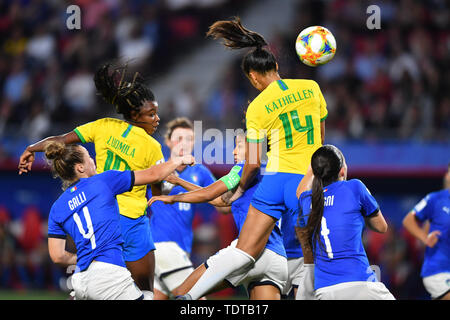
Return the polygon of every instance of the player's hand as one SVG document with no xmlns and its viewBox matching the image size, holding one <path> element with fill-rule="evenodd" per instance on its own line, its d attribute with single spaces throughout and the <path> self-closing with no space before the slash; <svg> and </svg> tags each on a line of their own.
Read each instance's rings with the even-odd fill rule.
<svg viewBox="0 0 450 320">
<path fill-rule="evenodd" d="M 439 235 L 440 237 L 441 233 L 439 230 L 432 231 L 434 232 L 429 233 L 425 241 L 425 245 L 431 248 L 433 248 L 439 240 Z"/>
<path fill-rule="evenodd" d="M 148 202 L 148 206 L 150 206 L 156 201 L 161 201 L 166 204 L 171 204 L 175 202 L 173 199 L 173 196 L 163 195 L 159 196 L 153 196 Z"/>
<path fill-rule="evenodd" d="M 23 174 L 21 173 L 26 173 L 30 171 L 33 163 L 35 159 L 35 155 L 34 152 L 30 152 L 27 148 L 22 154 L 20 157 L 19 162 L 18 168 L 19 170 L 19 175 Z"/>
<path fill-rule="evenodd" d="M 231 203 L 235 201 L 241 197 L 245 191 L 239 186 L 235 192 L 233 193 L 228 193 L 228 192 L 223 195 L 222 194 L 222 199 L 226 204 L 231 205 Z"/>
<path fill-rule="evenodd" d="M 174 185 L 179 185 L 179 180 L 178 176 L 174 173 L 171 174 L 165 178 L 165 181 Z"/>
<path fill-rule="evenodd" d="M 195 158 L 191 155 L 186 155 L 175 158 L 174 161 L 175 161 L 181 165 L 188 165 L 190 166 L 194 164 L 195 162 Z"/>
</svg>

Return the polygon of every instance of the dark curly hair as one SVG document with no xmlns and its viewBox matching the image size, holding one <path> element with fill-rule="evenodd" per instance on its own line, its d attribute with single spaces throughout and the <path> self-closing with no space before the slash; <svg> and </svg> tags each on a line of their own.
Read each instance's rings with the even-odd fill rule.
<svg viewBox="0 0 450 320">
<path fill-rule="evenodd" d="M 98 92 L 103 98 L 107 102 L 115 106 L 117 113 L 122 114 L 126 120 L 131 120 L 132 113 L 133 111 L 138 112 L 145 101 L 155 101 L 155 97 L 153 93 L 144 83 L 142 78 L 138 72 L 135 73 L 133 78 L 130 82 L 125 80 L 125 76 L 127 68 L 126 66 L 113 67 L 111 72 L 110 70 L 111 64 L 107 63 L 98 69 L 94 77 L 94 82 Z"/>
</svg>

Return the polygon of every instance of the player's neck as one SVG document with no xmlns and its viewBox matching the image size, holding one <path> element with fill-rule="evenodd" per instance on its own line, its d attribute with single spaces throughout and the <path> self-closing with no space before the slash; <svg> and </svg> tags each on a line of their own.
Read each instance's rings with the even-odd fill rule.
<svg viewBox="0 0 450 320">
<path fill-rule="evenodd" d="M 281 80 L 281 78 L 278 73 L 279 72 L 271 72 L 269 73 L 261 79 L 263 81 L 261 81 L 263 86 L 263 90 L 267 88 L 272 82 L 279 80 Z"/>
</svg>

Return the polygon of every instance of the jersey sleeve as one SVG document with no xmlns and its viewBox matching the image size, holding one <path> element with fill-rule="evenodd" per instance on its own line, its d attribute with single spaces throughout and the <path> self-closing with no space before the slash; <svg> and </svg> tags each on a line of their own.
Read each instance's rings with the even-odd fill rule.
<svg viewBox="0 0 450 320">
<path fill-rule="evenodd" d="M 426 220 L 429 220 L 432 212 L 432 198 L 430 194 L 429 194 L 413 207 L 413 211 L 417 219 L 422 222 Z"/>
<path fill-rule="evenodd" d="M 48 237 L 51 238 L 57 238 L 66 239 L 67 236 L 60 223 L 55 220 L 55 212 L 53 207 L 52 207 L 49 215 L 48 222 Z"/>
<path fill-rule="evenodd" d="M 102 173 L 98 174 L 98 179 L 101 179 L 109 188 L 114 195 L 120 194 L 126 192 L 131 191 L 134 185 L 135 176 L 134 175 L 134 171 L 125 171 L 109 170 Z"/>
<path fill-rule="evenodd" d="M 75 128 L 74 131 L 78 136 L 83 144 L 84 143 L 94 142 L 96 134 L 98 130 L 102 130 L 102 128 L 106 123 L 106 119 L 98 119 L 98 120 L 90 122 Z"/>
<path fill-rule="evenodd" d="M 364 184 L 364 183 L 357 179 L 354 179 L 355 191 L 358 194 L 361 207 L 363 216 L 368 217 L 377 214 L 379 211 L 379 206 L 377 202 L 368 189 Z"/>
<path fill-rule="evenodd" d="M 251 103 L 247 109 L 246 118 L 247 140 L 248 142 L 259 143 L 263 141 L 265 137 L 265 133 L 263 129 L 261 128 L 263 127 L 259 116 L 253 103 Z"/>
</svg>

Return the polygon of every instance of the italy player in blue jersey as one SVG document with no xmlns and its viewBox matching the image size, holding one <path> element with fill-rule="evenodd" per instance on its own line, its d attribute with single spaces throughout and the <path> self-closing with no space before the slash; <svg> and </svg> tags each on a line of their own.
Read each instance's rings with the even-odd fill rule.
<svg viewBox="0 0 450 320">
<path fill-rule="evenodd" d="M 137 287 L 126 267 L 124 259 L 122 246 L 124 242 L 121 231 L 119 209 L 116 197 L 117 195 L 131 190 L 134 186 L 160 182 L 181 164 L 193 164 L 193 156 L 182 157 L 152 167 L 146 170 L 132 171 L 120 171 L 112 170 L 97 174 L 95 163 L 85 148 L 79 145 L 67 145 L 57 142 L 51 142 L 45 148 L 45 155 L 51 166 L 53 174 L 62 180 L 64 192 L 55 202 L 50 211 L 48 221 L 48 244 L 50 256 L 53 262 L 63 265 L 76 265 L 75 273 L 72 277 L 72 284 L 75 294 L 75 298 L 80 300 L 91 299 L 125 300 L 132 299 L 151 299 L 153 295 L 146 294 Z M 67 234 L 71 236 L 75 243 L 77 254 L 65 251 L 66 238 Z"/>
<path fill-rule="evenodd" d="M 426 245 L 423 265 L 422 266 L 421 275 L 425 289 L 428 291 L 432 299 L 450 300 L 450 163 L 444 178 L 444 189 L 429 194 L 418 203 L 406 216 L 403 221 L 404 227 L 414 236 Z M 425 231 L 420 225 L 424 221 L 429 221 L 429 230 Z"/>
<path fill-rule="evenodd" d="M 314 152 L 311 159 L 311 166 L 301 183 L 299 193 L 299 227 L 304 226 L 305 220 L 308 239 L 312 249 L 314 261 L 314 286 L 316 298 L 320 300 L 370 300 L 374 299 L 387 300 L 395 299 L 383 283 L 379 282 L 369 263 L 361 238 L 363 229 L 365 225 L 377 232 L 383 233 L 387 231 L 387 225 L 376 201 L 362 182 L 357 179 L 346 181 L 347 173 L 347 168 L 344 157 L 339 149 L 330 145 L 324 145 Z"/>
<path fill-rule="evenodd" d="M 192 224 L 195 213 L 195 205 L 180 202 L 172 204 L 165 204 L 159 201 L 150 208 L 151 213 L 150 222 L 151 231 L 155 245 L 155 275 L 154 286 L 155 300 L 167 299 L 172 295 L 172 291 L 182 283 L 194 269 L 189 257 L 191 252 L 193 237 Z M 194 145 L 194 133 L 192 121 L 184 117 L 180 117 L 168 122 L 164 141 L 170 150 L 170 158 L 177 157 L 192 153 Z M 176 169 L 175 174 L 185 181 L 204 187 L 210 185 L 216 180 L 208 168 L 201 164 L 196 164 L 192 166 L 181 165 Z M 171 184 L 166 181 L 163 184 L 163 193 L 172 195 L 187 192 L 182 186 Z M 152 194 L 148 187 L 147 197 L 151 198 Z"/>
<path fill-rule="evenodd" d="M 251 300 L 273 300 L 280 299 L 285 287 L 288 276 L 287 259 L 279 224 L 276 224 L 262 253 L 258 258 L 253 266 L 236 271 L 228 277 L 211 291 L 206 294 L 231 286 L 244 285 Z M 245 135 L 237 135 L 236 140 L 236 146 L 234 154 L 236 164 L 229 173 L 210 186 L 203 188 L 186 185 L 184 181 L 179 181 L 189 190 L 196 190 L 187 193 L 169 196 L 154 196 L 149 203 L 155 205 L 160 200 L 166 203 L 174 203 L 178 201 L 195 203 L 208 201 L 218 206 L 223 206 L 227 205 L 220 197 L 236 187 L 240 180 L 245 161 Z M 250 186 L 242 196 L 231 204 L 231 211 L 237 228 L 240 232 L 246 218 L 251 199 L 262 178 L 261 171 L 253 180 Z M 198 267 L 184 282 L 180 287 L 175 290 L 175 295 L 182 295 L 188 292 L 205 271 L 209 267 L 217 263 L 217 258 L 223 256 L 229 250 L 235 247 L 237 239 L 228 246 L 209 258 L 206 262 Z"/>
</svg>

